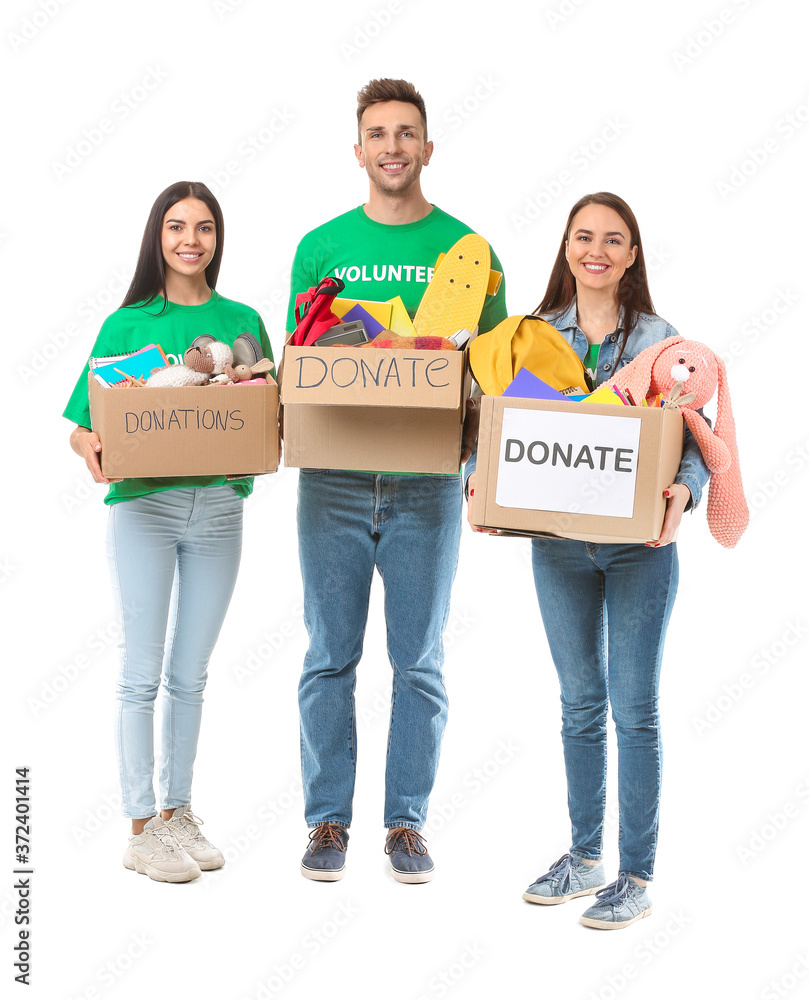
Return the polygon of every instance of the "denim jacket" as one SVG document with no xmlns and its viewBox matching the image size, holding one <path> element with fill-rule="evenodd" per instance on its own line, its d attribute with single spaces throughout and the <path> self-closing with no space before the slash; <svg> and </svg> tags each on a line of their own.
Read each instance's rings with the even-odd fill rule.
<svg viewBox="0 0 809 1000">
<path fill-rule="evenodd" d="M 624 351 L 619 360 L 621 326 L 605 337 L 599 351 L 596 387 L 615 377 L 616 372 L 633 360 L 640 352 L 665 338 L 678 335 L 677 331 L 665 320 L 656 315 L 641 314 L 635 327 L 629 335 Z M 693 509 L 699 504 L 703 489 L 711 474 L 704 462 L 700 449 L 686 426 L 682 458 L 675 482 L 687 486 L 691 494 L 691 500 L 685 509 Z M 585 335 L 577 325 L 577 306 L 575 297 L 563 314 L 543 317 L 560 332 L 583 361 L 589 346 Z"/>
</svg>

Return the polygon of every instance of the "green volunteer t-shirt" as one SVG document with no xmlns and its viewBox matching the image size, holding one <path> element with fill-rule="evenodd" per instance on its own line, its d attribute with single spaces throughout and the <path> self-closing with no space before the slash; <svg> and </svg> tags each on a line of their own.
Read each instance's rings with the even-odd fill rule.
<svg viewBox="0 0 809 1000">
<path fill-rule="evenodd" d="M 293 332 L 297 324 L 294 313 L 296 295 L 317 284 L 328 274 L 341 278 L 346 283 L 345 298 L 385 301 L 400 295 L 410 316 L 414 317 L 440 254 L 446 253 L 457 240 L 473 231 L 463 223 L 434 206 L 429 214 L 416 222 L 399 225 L 377 223 L 366 215 L 362 205 L 309 232 L 301 241 L 293 262 L 287 332 Z M 487 332 L 506 317 L 504 280 L 495 296 L 487 296 L 479 324 L 479 333 Z M 492 268 L 503 271 L 498 259 L 492 250 Z"/>
<path fill-rule="evenodd" d="M 105 320 L 91 351 L 93 358 L 134 352 L 154 342 L 160 346 L 172 364 L 181 363 L 185 352 L 196 337 L 205 334 L 231 345 L 239 334 L 249 332 L 258 339 L 267 358 L 273 360 L 271 346 L 260 316 L 255 310 L 243 304 L 225 298 L 213 289 L 210 299 L 202 305 L 188 306 L 169 302 L 161 313 L 164 302 L 161 296 L 149 303 L 119 309 Z M 174 488 L 211 486 L 229 484 L 244 498 L 251 493 L 253 477 L 229 480 L 222 476 L 204 477 L 167 477 L 143 479 L 127 479 L 111 485 L 104 503 L 111 504 Z M 78 425 L 90 427 L 88 388 L 89 358 L 74 389 L 63 415 Z M 137 389 L 120 391 L 142 391 Z"/>
<path fill-rule="evenodd" d="M 590 344 L 583 360 L 583 364 L 595 386 L 597 379 L 597 367 L 600 348 L 600 344 Z"/>
<path fill-rule="evenodd" d="M 307 233 L 300 242 L 293 261 L 287 331 L 291 333 L 296 328 L 295 311 L 296 295 L 319 283 L 327 275 L 339 277 L 345 282 L 344 298 L 384 301 L 400 295 L 410 317 L 414 317 L 432 275 L 438 256 L 446 252 L 463 236 L 473 232 L 468 226 L 434 206 L 424 219 L 401 225 L 388 225 L 370 219 L 361 205 Z M 507 317 L 504 278 L 496 294 L 487 296 L 479 323 L 479 333 L 486 333 Z M 502 266 L 492 250 L 491 267 L 502 272 Z"/>
</svg>

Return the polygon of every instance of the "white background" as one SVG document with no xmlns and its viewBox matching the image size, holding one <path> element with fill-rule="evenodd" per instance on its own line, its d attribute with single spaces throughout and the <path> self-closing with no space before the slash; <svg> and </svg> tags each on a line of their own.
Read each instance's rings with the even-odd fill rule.
<svg viewBox="0 0 809 1000">
<path fill-rule="evenodd" d="M 806 946 L 807 837 L 805 511 L 807 426 L 802 398 L 805 368 L 808 102 L 803 7 L 792 2 L 541 2 L 536 4 L 403 1 L 309 3 L 30 0 L 5 4 L 2 11 L 3 187 L 0 251 L 5 289 L 6 526 L 0 554 L 6 666 L 0 818 L 1 988 L 23 992 L 13 981 L 13 767 L 30 765 L 33 778 L 33 996 L 118 998 L 156 992 L 225 1000 L 278 995 L 289 997 L 479 998 L 536 995 L 573 998 L 806 995 L 808 981 L 792 972 Z M 542 294 L 570 204 L 588 191 L 614 190 L 628 200 L 640 220 L 656 309 L 686 335 L 733 356 L 729 372 L 752 524 L 736 551 L 723 551 L 708 534 L 702 509 L 680 530 L 681 588 L 668 639 L 661 698 L 666 753 L 663 807 L 652 917 L 616 935 L 587 931 L 576 922 L 587 900 L 547 909 L 522 903 L 521 891 L 569 847 L 556 679 L 536 607 L 527 542 L 464 535 L 445 664 L 451 711 L 428 833 L 438 875 L 426 886 L 399 886 L 386 874 L 381 820 L 389 686 L 379 590 L 376 586 L 358 687 L 360 762 L 347 876 L 331 886 L 303 880 L 297 868 L 306 840 L 299 784 L 296 684 L 305 645 L 294 527 L 295 471 L 262 479 L 247 506 L 246 547 L 237 593 L 210 670 L 193 802 L 211 839 L 229 853 L 227 868 L 187 886 L 158 885 L 121 867 L 128 823 L 119 817 L 112 736 L 115 625 L 104 554 L 106 508 L 67 441 L 70 428 L 60 415 L 102 320 L 122 299 L 153 198 L 178 178 L 213 181 L 232 161 L 239 171 L 218 188 L 228 230 L 219 290 L 260 310 L 280 351 L 292 255 L 304 232 L 364 200 L 368 186 L 353 157 L 355 92 L 375 75 L 412 78 L 425 96 L 437 150 L 423 177 L 426 196 L 488 237 L 506 269 L 509 312 L 532 311 Z M 612 804 L 604 846 L 609 877 L 617 871 L 617 824 Z M 275 126 L 271 140 L 249 160 L 243 142 Z M 79 145 L 89 153 L 67 172 L 56 167 Z"/>
</svg>

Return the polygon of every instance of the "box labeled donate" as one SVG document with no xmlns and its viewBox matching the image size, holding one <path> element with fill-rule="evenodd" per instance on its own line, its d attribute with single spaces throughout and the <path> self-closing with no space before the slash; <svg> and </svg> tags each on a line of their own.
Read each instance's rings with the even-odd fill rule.
<svg viewBox="0 0 809 1000">
<path fill-rule="evenodd" d="M 607 542 L 648 542 L 659 537 L 666 506 L 663 490 L 673 483 L 682 457 L 683 423 L 679 410 L 487 396 L 482 399 L 476 479 L 472 515 L 475 524 L 510 532 Z"/>
<path fill-rule="evenodd" d="M 88 377 L 92 428 L 98 434 L 102 444 L 101 461 L 103 475 L 109 478 L 137 478 L 222 475 L 231 477 L 273 472 L 278 468 L 278 385 L 268 374 L 266 385 L 224 385 L 156 388 L 148 387 L 102 387 L 90 373 Z"/>
<path fill-rule="evenodd" d="M 453 474 L 459 470 L 465 404 L 471 387 L 467 352 L 325 347 L 297 347 L 286 345 L 281 380 L 281 399 L 283 406 L 285 462 L 288 466 L 376 471 Z"/>
</svg>

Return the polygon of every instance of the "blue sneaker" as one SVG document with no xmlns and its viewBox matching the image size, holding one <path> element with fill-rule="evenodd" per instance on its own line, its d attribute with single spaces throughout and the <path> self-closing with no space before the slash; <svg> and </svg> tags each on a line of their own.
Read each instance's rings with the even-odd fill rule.
<svg viewBox="0 0 809 1000">
<path fill-rule="evenodd" d="M 345 867 L 345 853 L 349 835 L 346 829 L 334 823 L 323 823 L 309 833 L 309 844 L 301 863 L 301 873 L 309 879 L 323 881 L 336 881 L 343 878 Z"/>
<path fill-rule="evenodd" d="M 407 827 L 397 827 L 389 830 L 385 845 L 385 853 L 389 855 L 392 874 L 395 880 L 404 883 L 423 883 L 432 880 L 434 872 L 434 864 L 429 854 L 423 837 L 416 831 Z"/>
<path fill-rule="evenodd" d="M 587 865 L 574 855 L 566 854 L 556 862 L 549 871 L 534 882 L 523 895 L 523 899 L 529 902 L 541 904 L 558 904 L 576 897 L 593 894 L 606 885 L 603 866 L 601 862 L 594 866 Z"/>
<path fill-rule="evenodd" d="M 618 929 L 628 926 L 636 921 L 651 915 L 652 905 L 645 888 L 641 886 L 627 875 L 619 874 L 618 879 L 596 894 L 598 902 L 585 911 L 579 922 L 585 926 L 603 929 Z"/>
</svg>

